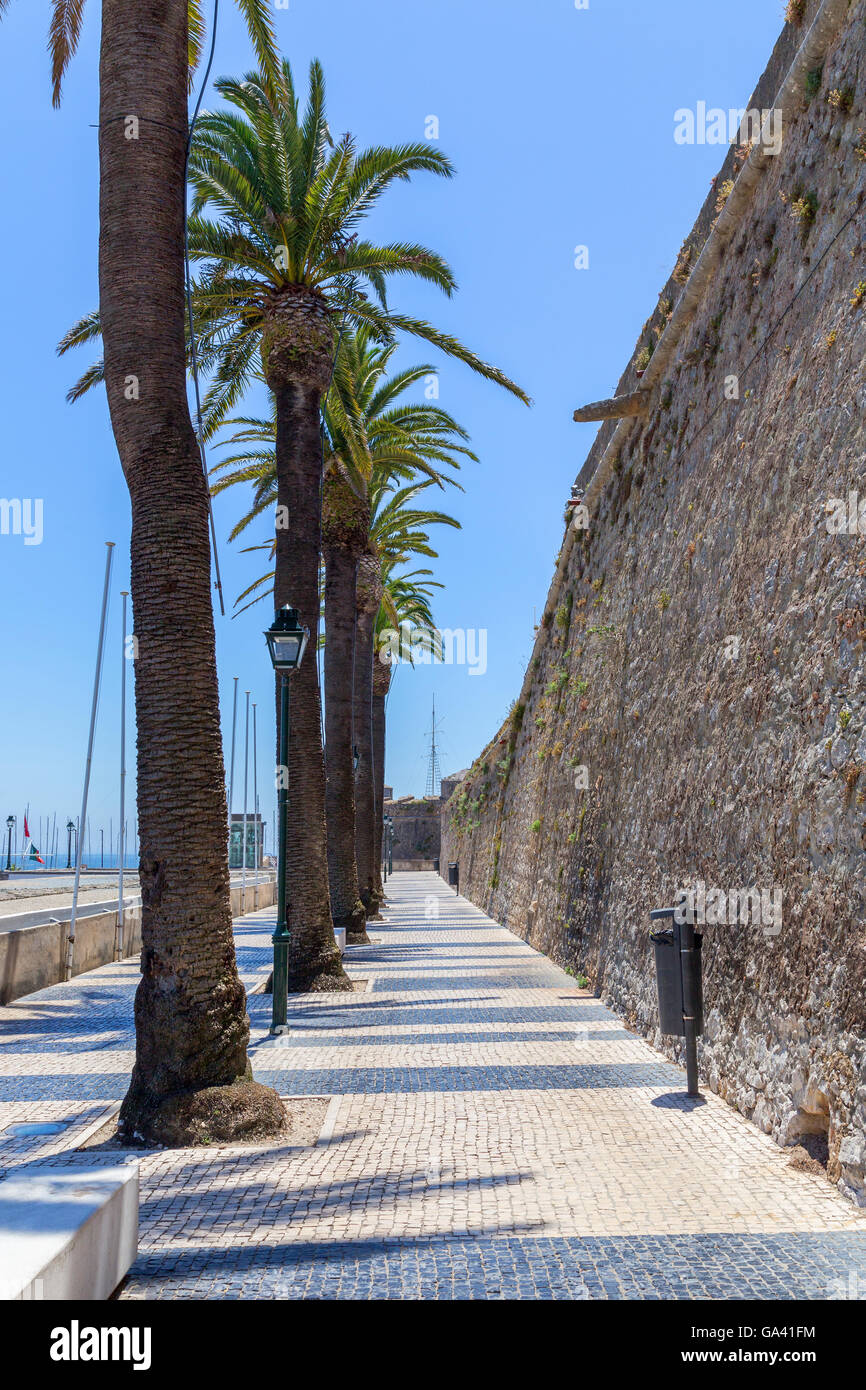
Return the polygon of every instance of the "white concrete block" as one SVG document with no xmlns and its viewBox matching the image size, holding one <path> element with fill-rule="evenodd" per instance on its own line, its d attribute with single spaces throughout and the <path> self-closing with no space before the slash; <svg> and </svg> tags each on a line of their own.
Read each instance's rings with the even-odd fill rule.
<svg viewBox="0 0 866 1390">
<path fill-rule="evenodd" d="M 132 1160 L 113 1166 L 99 1166 L 88 1160 L 67 1168 L 33 1164 L 16 1170 L 0 1183 L 0 1300 L 106 1300 L 124 1277 L 137 1255 L 139 1189 L 138 1161 Z"/>
<path fill-rule="evenodd" d="M 334 928 L 335 936 L 338 947 L 343 954 L 346 948 L 346 942 L 347 932 L 345 928 Z"/>
</svg>

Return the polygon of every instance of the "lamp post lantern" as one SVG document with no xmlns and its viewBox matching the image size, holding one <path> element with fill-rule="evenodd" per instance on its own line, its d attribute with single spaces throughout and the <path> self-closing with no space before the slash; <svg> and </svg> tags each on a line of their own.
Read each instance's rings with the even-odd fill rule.
<svg viewBox="0 0 866 1390">
<path fill-rule="evenodd" d="M 11 870 L 12 834 L 15 823 L 15 818 L 13 814 L 7 817 L 6 825 L 7 827 L 7 852 L 6 871 Z"/>
<path fill-rule="evenodd" d="M 71 869 L 72 865 L 72 837 L 76 827 L 71 819 L 69 819 L 66 826 L 68 838 L 67 857 L 67 869 Z"/>
<path fill-rule="evenodd" d="M 309 628 L 299 626 L 297 610 L 285 604 L 275 613 L 274 625 L 264 633 L 273 667 L 280 678 L 280 704 L 278 800 L 277 922 L 273 938 L 274 953 L 271 1033 L 287 1032 L 288 956 L 289 938 L 286 901 L 286 825 L 288 793 L 289 715 L 289 676 L 300 666 L 309 638 Z"/>
</svg>

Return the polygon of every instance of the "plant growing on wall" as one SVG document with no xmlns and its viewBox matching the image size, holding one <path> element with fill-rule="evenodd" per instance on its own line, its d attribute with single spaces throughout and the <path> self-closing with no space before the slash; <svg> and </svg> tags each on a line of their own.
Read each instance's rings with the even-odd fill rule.
<svg viewBox="0 0 866 1390">
<path fill-rule="evenodd" d="M 828 93 L 827 100 L 830 105 L 849 114 L 853 107 L 854 97 L 854 91 L 852 87 L 846 84 L 843 88 L 834 88 Z"/>
<path fill-rule="evenodd" d="M 807 98 L 812 99 L 819 91 L 821 86 L 823 74 L 823 65 L 808 71 L 805 78 L 804 87 Z"/>
<path fill-rule="evenodd" d="M 819 204 L 817 195 L 813 190 L 806 193 L 799 192 L 791 203 L 791 215 L 798 221 L 805 232 L 811 227 L 815 220 Z"/>
</svg>

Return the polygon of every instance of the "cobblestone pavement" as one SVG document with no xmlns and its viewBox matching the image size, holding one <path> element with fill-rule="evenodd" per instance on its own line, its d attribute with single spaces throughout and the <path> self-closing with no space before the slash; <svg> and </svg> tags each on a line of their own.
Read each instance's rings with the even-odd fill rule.
<svg viewBox="0 0 866 1390">
<path fill-rule="evenodd" d="M 141 1252 L 120 1297 L 305 1298 L 825 1299 L 866 1295 L 866 1218 L 822 1178 L 794 1171 L 774 1142 L 709 1093 L 703 1103 L 684 1098 L 684 1076 L 553 964 L 445 887 L 438 875 L 406 873 L 392 877 L 386 921 L 371 925 L 375 945 L 349 949 L 346 968 L 367 987 L 352 994 L 292 997 L 289 1036 L 268 1037 L 270 997 L 250 994 L 255 1076 L 286 1095 L 330 1097 L 324 1125 L 316 1145 L 271 1145 L 141 1153 Z M 86 1128 L 103 1122 L 124 1091 L 131 1061 L 131 1000 L 136 967 L 126 964 L 103 969 L 0 1010 L 7 1045 L 0 1054 L 0 1131 L 13 1119 L 68 1119 L 63 1136 L 0 1141 L 0 1162 L 8 1166 L 35 1155 L 61 1164 Z M 249 989 L 269 970 L 272 910 L 236 923 L 239 963 Z"/>
</svg>

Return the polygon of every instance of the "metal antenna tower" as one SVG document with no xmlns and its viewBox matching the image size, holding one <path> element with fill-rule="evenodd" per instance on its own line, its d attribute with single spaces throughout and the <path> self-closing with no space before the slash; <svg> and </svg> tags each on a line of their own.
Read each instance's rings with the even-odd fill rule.
<svg viewBox="0 0 866 1390">
<path fill-rule="evenodd" d="M 425 790 L 425 796 L 432 797 L 439 796 L 441 791 L 441 772 L 436 740 L 437 730 L 437 723 L 435 715 L 435 695 L 433 699 L 431 729 L 429 734 L 430 742 Z"/>
</svg>

